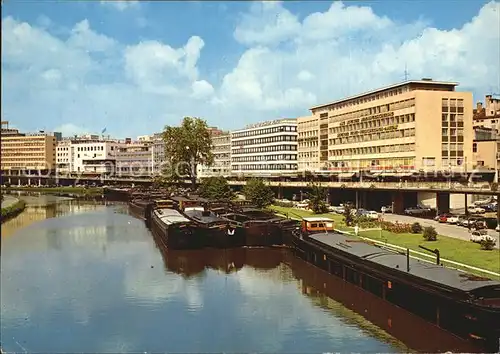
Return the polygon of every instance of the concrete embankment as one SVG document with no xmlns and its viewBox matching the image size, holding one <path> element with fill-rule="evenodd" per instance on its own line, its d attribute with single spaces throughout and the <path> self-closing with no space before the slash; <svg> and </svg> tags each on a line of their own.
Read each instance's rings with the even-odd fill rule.
<svg viewBox="0 0 500 354">
<path fill-rule="evenodd" d="M 11 196 L 4 196 L 4 200 L 2 201 L 1 208 L 1 221 L 2 223 L 7 220 L 16 216 L 19 214 L 25 209 L 26 203 L 24 200 L 20 200 Z"/>
</svg>

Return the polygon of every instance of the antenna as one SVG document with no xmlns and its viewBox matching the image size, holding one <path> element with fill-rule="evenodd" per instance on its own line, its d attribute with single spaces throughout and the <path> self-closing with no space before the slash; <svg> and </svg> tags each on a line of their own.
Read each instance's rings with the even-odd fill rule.
<svg viewBox="0 0 500 354">
<path fill-rule="evenodd" d="M 409 75 L 409 73 L 407 69 L 407 65 L 405 62 L 405 66 L 404 75 L 405 81 L 408 81 Z"/>
</svg>

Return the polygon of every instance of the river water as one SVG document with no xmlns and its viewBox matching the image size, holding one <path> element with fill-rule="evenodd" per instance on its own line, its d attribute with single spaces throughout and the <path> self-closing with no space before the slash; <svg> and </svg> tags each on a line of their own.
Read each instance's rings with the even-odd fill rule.
<svg viewBox="0 0 500 354">
<path fill-rule="evenodd" d="M 33 198 L 25 212 L 2 225 L 1 270 L 1 345 L 4 351 L 49 353 L 64 352 L 284 352 L 402 352 L 419 345 L 421 351 L 449 350 L 439 347 L 440 340 L 432 329 L 410 316 L 388 310 L 383 315 L 399 319 L 401 328 L 390 324 L 383 330 L 352 311 L 361 306 L 369 315 L 377 310 L 367 308 L 370 299 L 356 299 L 344 285 L 334 284 L 318 270 L 295 258 L 284 250 L 248 249 L 221 251 L 169 252 L 158 248 L 153 237 L 143 222 L 128 215 L 126 205 L 45 198 Z M 347 297 L 348 308 L 338 302 Z M 404 340 L 405 345 L 388 332 Z M 402 334 L 404 326 L 410 329 Z M 376 303 L 370 306 L 381 308 Z"/>
</svg>

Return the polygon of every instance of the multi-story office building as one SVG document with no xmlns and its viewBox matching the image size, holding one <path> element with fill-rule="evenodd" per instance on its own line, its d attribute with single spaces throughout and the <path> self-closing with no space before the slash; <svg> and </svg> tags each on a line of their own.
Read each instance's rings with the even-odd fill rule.
<svg viewBox="0 0 500 354">
<path fill-rule="evenodd" d="M 297 119 L 281 119 L 279 120 L 269 121 L 248 126 L 243 129 L 235 131 L 231 133 L 231 169 L 233 174 L 251 175 L 266 177 L 264 176 L 280 175 L 297 172 L 298 167 L 297 162 Z"/>
<path fill-rule="evenodd" d="M 305 117 L 301 117 L 297 118 L 298 146 L 298 171 L 317 171 L 320 169 L 319 156 L 319 122 L 317 118 L 313 116 L 309 116 Z"/>
<path fill-rule="evenodd" d="M 118 150 L 116 157 L 116 174 L 119 176 L 131 176 L 138 177 L 151 176 L 153 173 L 153 166 L 154 162 L 153 157 L 153 146 L 151 141 L 143 140 L 144 141 L 121 145 Z"/>
<path fill-rule="evenodd" d="M 152 143 L 153 167 L 153 174 L 156 175 L 161 174 L 165 166 L 164 165 L 166 161 L 165 145 L 162 133 L 155 133 L 151 138 Z"/>
<path fill-rule="evenodd" d="M 475 137 L 473 143 L 473 155 L 474 169 L 497 171 L 500 165 L 500 136 L 497 131 L 498 130 L 486 127 L 478 126 L 474 128 Z"/>
<path fill-rule="evenodd" d="M 197 174 L 199 178 L 202 178 L 214 176 L 219 176 L 228 177 L 231 173 L 231 137 L 230 133 L 212 127 L 210 130 L 212 138 L 212 151 L 214 159 L 213 164 L 210 166 L 199 165 L 197 168 Z"/>
<path fill-rule="evenodd" d="M 1 169 L 3 173 L 15 174 L 28 173 L 47 173 L 56 169 L 56 141 L 61 138 L 61 133 L 49 133 L 42 131 L 35 133 L 21 133 L 16 129 L 10 129 L 7 121 L 2 121 L 1 138 Z"/>
<path fill-rule="evenodd" d="M 311 108 L 312 114 L 318 125 L 320 166 L 327 162 L 329 170 L 351 174 L 363 170 L 368 170 L 376 174 L 391 175 L 400 175 L 410 172 L 450 171 L 461 170 L 472 167 L 472 142 L 473 138 L 472 119 L 472 93 L 455 91 L 457 83 L 433 81 L 429 78 L 416 81 L 409 81 L 382 88 Z"/>
<path fill-rule="evenodd" d="M 57 153 L 58 174 L 70 173 L 73 174 L 94 174 L 98 175 L 105 174 L 111 174 L 115 173 L 116 157 L 120 148 L 125 144 L 114 140 L 106 140 L 91 136 L 84 136 L 63 140 L 58 144 Z"/>
</svg>

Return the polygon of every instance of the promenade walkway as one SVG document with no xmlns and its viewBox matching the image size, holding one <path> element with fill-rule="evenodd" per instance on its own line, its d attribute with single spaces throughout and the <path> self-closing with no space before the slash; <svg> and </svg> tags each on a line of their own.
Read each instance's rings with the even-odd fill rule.
<svg viewBox="0 0 500 354">
<path fill-rule="evenodd" d="M 4 195 L 4 198 L 2 202 L 1 203 L 1 209 L 9 207 L 14 204 L 17 203 L 18 199 L 14 197 L 8 195 Z"/>
</svg>

